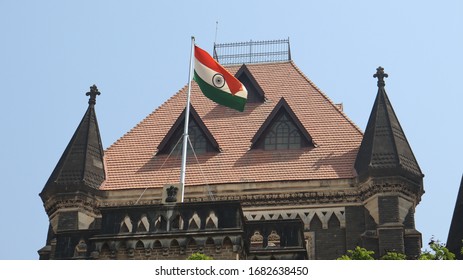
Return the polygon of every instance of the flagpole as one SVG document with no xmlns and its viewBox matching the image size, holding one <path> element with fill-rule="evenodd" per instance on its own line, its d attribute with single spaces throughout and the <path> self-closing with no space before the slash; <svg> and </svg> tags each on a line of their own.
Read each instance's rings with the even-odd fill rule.
<svg viewBox="0 0 463 280">
<path fill-rule="evenodd" d="M 191 77 L 193 65 L 193 60 L 195 40 L 194 36 L 192 36 L 191 39 L 190 60 L 189 69 L 188 82 L 187 99 L 185 111 L 184 133 L 183 134 L 182 156 L 181 169 L 180 179 L 181 197 L 181 202 L 184 202 L 185 178 L 186 176 L 186 160 L 187 156 L 188 138 L 188 128 L 189 124 L 190 106 L 191 84 L 192 77 Z"/>
</svg>

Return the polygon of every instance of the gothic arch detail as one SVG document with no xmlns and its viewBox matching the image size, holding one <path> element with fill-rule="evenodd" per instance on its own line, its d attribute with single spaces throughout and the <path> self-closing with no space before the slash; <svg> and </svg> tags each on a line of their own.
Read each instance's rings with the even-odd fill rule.
<svg viewBox="0 0 463 280">
<path fill-rule="evenodd" d="M 128 233 L 132 232 L 133 228 L 132 222 L 129 216 L 127 214 L 122 221 L 120 225 L 120 232 L 123 233 Z"/>
<path fill-rule="evenodd" d="M 211 211 L 209 214 L 209 215 L 206 220 L 206 229 L 217 229 L 218 227 L 218 220 L 217 216 L 216 216 L 214 211 Z"/>
<path fill-rule="evenodd" d="M 170 230 L 180 230 L 184 229 L 184 224 L 183 219 L 180 214 L 177 214 L 173 216 L 173 217 L 170 221 Z"/>
<path fill-rule="evenodd" d="M 149 222 L 147 217 L 146 214 L 143 214 L 140 219 L 137 226 L 137 232 L 147 232 L 149 229 Z"/>
<path fill-rule="evenodd" d="M 197 213 L 195 211 L 193 215 L 191 218 L 190 217 L 188 229 L 191 230 L 199 230 L 201 225 L 201 220 Z"/>
<path fill-rule="evenodd" d="M 156 232 L 159 231 L 166 231 L 167 229 L 167 221 L 163 215 L 159 215 L 156 219 L 154 223 L 154 227 Z"/>
<path fill-rule="evenodd" d="M 311 209 L 280 210 L 276 210 L 271 212 L 267 211 L 255 211 L 245 212 L 245 218 L 250 221 L 267 220 L 292 219 L 301 218 L 304 223 L 304 226 L 306 230 L 310 229 L 310 224 L 314 217 L 317 216 L 321 223 L 323 229 L 329 229 L 329 223 L 331 216 L 335 217 L 338 221 L 341 228 L 345 228 L 346 224 L 345 217 L 345 207 L 332 207 L 334 208 Z"/>
<path fill-rule="evenodd" d="M 135 248 L 138 249 L 145 249 L 145 247 L 144 243 L 140 240 L 138 240 L 135 245 Z"/>
</svg>

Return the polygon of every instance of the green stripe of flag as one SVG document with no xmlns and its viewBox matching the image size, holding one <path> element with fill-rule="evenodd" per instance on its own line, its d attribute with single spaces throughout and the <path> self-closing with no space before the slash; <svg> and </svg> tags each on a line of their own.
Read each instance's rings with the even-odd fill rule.
<svg viewBox="0 0 463 280">
<path fill-rule="evenodd" d="M 201 79 L 201 77 L 194 71 L 194 80 L 196 81 L 204 95 L 213 101 L 221 105 L 235 109 L 239 111 L 243 112 L 246 103 L 246 99 L 223 91 L 213 86 Z"/>
</svg>

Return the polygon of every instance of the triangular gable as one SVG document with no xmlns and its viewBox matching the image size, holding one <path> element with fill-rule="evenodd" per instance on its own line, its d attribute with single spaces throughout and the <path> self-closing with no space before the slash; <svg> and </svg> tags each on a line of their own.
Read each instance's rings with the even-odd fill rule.
<svg viewBox="0 0 463 280">
<path fill-rule="evenodd" d="M 277 105 L 275 107 L 262 125 L 254 136 L 251 141 L 252 143 L 251 148 L 263 148 L 266 136 L 274 123 L 282 114 L 286 114 L 297 129 L 303 140 L 302 147 L 314 147 L 313 139 L 301 123 L 297 117 L 284 98 L 281 98 Z"/>
<path fill-rule="evenodd" d="M 263 103 L 265 100 L 265 96 L 264 92 L 245 64 L 243 64 L 240 69 L 239 69 L 235 75 L 235 76 L 246 88 L 248 92 L 247 102 L 250 103 Z"/>
<path fill-rule="evenodd" d="M 174 124 L 159 145 L 157 154 L 167 154 L 171 152 L 178 140 L 183 134 L 185 118 L 185 108 L 180 116 L 179 116 Z M 190 105 L 190 111 L 189 126 L 196 125 L 204 136 L 206 140 L 206 144 L 209 148 L 208 151 L 215 151 L 219 153 L 220 149 L 218 144 L 210 132 L 205 125 L 192 105 Z M 178 144 L 181 145 L 181 143 Z"/>
</svg>

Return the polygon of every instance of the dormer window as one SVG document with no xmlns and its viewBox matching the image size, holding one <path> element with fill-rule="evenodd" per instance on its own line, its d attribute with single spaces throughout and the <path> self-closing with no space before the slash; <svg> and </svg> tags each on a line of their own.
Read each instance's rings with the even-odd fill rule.
<svg viewBox="0 0 463 280">
<path fill-rule="evenodd" d="M 298 149 L 306 147 L 314 147 L 311 137 L 299 121 L 285 100 L 282 98 L 252 140 L 252 148 L 255 148 L 267 150 L 281 150 Z"/>
<path fill-rule="evenodd" d="M 196 154 L 203 154 L 209 152 L 218 152 L 219 148 L 217 143 L 208 130 L 193 107 L 190 107 L 190 115 L 188 128 L 189 142 L 191 142 L 191 146 L 188 142 L 187 153 L 192 153 L 191 147 L 192 145 Z M 185 110 L 184 110 L 165 137 L 158 148 L 158 154 L 180 154 L 183 146 L 183 142 Z"/>
<path fill-rule="evenodd" d="M 216 149 L 207 141 L 206 137 L 197 124 L 194 120 L 190 119 L 188 133 L 190 142 L 193 147 L 196 154 L 203 154 L 203 153 L 216 151 Z M 172 154 L 181 154 L 183 143 L 182 139 L 183 137 L 183 126 L 184 122 L 182 122 L 181 129 L 178 129 L 172 139 L 168 148 L 169 152 L 173 149 Z M 192 152 L 190 144 L 188 144 L 187 152 L 190 154 Z"/>
<path fill-rule="evenodd" d="M 235 76 L 246 88 L 248 92 L 247 101 L 247 103 L 262 103 L 265 101 L 265 97 L 264 92 L 252 74 L 248 69 L 245 64 L 243 64 L 240 69 L 239 69 L 235 75 Z"/>
<path fill-rule="evenodd" d="M 269 128 L 264 138 L 263 142 L 263 148 L 266 150 L 296 149 L 298 149 L 307 146 L 308 142 L 304 139 L 296 126 L 285 111 L 281 111 Z"/>
</svg>

